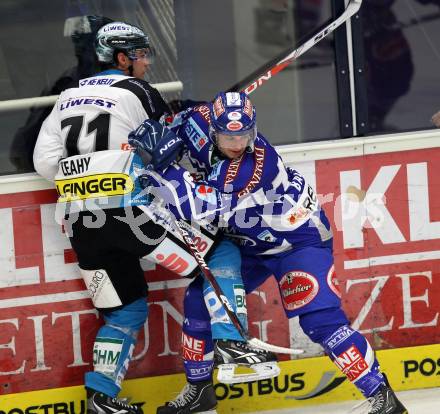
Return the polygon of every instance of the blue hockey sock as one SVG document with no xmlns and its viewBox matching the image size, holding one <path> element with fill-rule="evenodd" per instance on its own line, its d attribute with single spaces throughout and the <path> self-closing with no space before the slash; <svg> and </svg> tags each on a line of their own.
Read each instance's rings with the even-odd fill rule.
<svg viewBox="0 0 440 414">
<path fill-rule="evenodd" d="M 93 352 L 93 359 L 94 371 L 85 373 L 85 387 L 102 392 L 112 397 L 116 397 L 119 392 L 135 347 L 138 331 L 142 326 L 146 319 L 148 311 L 146 299 L 142 298 L 125 306 L 115 311 L 106 312 L 104 315 L 105 324 L 99 329 L 95 340 Z"/>
<path fill-rule="evenodd" d="M 186 317 L 183 325 L 182 342 L 182 353 L 186 377 L 189 382 L 195 382 L 208 380 L 212 377 L 213 365 L 213 344 L 209 320 L 199 320 Z"/>
<path fill-rule="evenodd" d="M 321 344 L 334 363 L 362 393 L 365 397 L 370 397 L 385 380 L 379 369 L 379 364 L 369 343 L 363 335 L 351 328 L 345 314 L 341 308 L 335 307 L 300 315 L 300 324 L 305 333 L 310 337 L 313 342 Z"/>
<path fill-rule="evenodd" d="M 350 327 L 346 325 L 339 328 L 332 334 L 323 341 L 323 346 L 328 354 L 335 364 L 362 393 L 366 397 L 372 396 L 380 385 L 385 383 L 385 379 L 379 369 L 379 365 L 374 352 L 371 346 L 364 336 Z"/>
</svg>

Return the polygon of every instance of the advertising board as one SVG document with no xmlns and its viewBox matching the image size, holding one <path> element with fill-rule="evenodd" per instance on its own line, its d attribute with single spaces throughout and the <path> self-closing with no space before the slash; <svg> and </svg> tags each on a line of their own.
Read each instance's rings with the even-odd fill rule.
<svg viewBox="0 0 440 414">
<path fill-rule="evenodd" d="M 322 205 L 330 219 L 334 235 L 335 268 L 344 307 L 355 328 L 366 334 L 375 349 L 387 349 L 440 343 L 439 315 L 440 309 L 440 178 L 436 172 L 436 161 L 440 156 L 440 147 L 424 148 L 422 144 L 410 151 L 389 150 L 375 153 L 311 160 L 295 164 L 315 187 Z M 8 186 L 0 182 L 0 374 L 0 401 L 17 393 L 81 386 L 84 372 L 91 369 L 93 339 L 100 323 L 98 314 L 94 309 L 78 272 L 75 255 L 62 229 L 54 220 L 56 196 L 49 183 L 30 185 L 28 179 L 16 177 Z M 156 383 L 152 377 L 182 373 L 181 354 L 182 296 L 188 281 L 160 267 L 151 266 L 145 275 L 149 283 L 150 314 L 138 342 L 127 378 Z M 247 296 L 251 334 L 274 344 L 304 348 L 306 357 L 322 355 L 322 349 L 306 339 L 295 320 L 289 322 L 284 316 L 276 284 L 269 279 L 259 291 Z M 439 352 L 419 359 L 409 358 L 402 366 L 408 377 L 408 384 L 415 386 L 421 382 L 409 380 L 416 377 L 438 379 Z M 297 375 L 301 367 L 278 378 L 271 386 L 284 399 L 284 388 L 306 395 L 311 392 L 307 386 L 302 388 L 303 377 Z M 242 392 L 219 385 L 216 392 L 220 400 L 233 400 L 233 395 L 248 395 L 251 391 Z M 327 366 L 320 362 L 317 376 L 335 368 L 329 361 Z M 170 397 L 164 393 L 160 400 Z"/>
</svg>

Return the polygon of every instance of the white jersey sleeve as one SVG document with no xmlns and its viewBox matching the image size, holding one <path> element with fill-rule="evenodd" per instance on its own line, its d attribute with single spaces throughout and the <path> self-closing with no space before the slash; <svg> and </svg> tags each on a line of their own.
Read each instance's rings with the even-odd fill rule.
<svg viewBox="0 0 440 414">
<path fill-rule="evenodd" d="M 58 169 L 58 164 L 61 159 L 66 156 L 61 135 L 61 129 L 57 102 L 49 115 L 43 123 L 38 137 L 33 156 L 33 160 L 36 172 L 48 180 L 53 181 Z"/>
</svg>

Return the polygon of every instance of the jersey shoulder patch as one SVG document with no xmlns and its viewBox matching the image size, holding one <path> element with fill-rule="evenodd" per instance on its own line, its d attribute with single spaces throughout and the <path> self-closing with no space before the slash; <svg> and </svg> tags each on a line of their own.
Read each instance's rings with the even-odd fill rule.
<svg viewBox="0 0 440 414">
<path fill-rule="evenodd" d="M 167 105 L 164 101 L 159 92 L 147 82 L 143 80 L 132 77 L 128 77 L 111 85 L 111 87 L 119 88 L 127 90 L 133 93 L 140 101 L 144 109 L 150 118 L 158 121 L 164 113 L 171 113 Z"/>
<path fill-rule="evenodd" d="M 203 116 L 199 111 L 193 110 L 184 123 L 184 127 L 180 131 L 181 135 L 183 133 L 186 139 L 186 143 L 191 147 L 191 145 L 196 152 L 201 152 L 204 148 L 209 142 L 209 124 Z"/>
<path fill-rule="evenodd" d="M 208 125 L 209 125 L 210 121 L 210 109 L 208 105 L 206 104 L 201 104 L 203 105 L 198 105 L 193 108 L 193 115 L 199 117 L 201 116 Z M 201 115 L 197 115 L 198 114 L 199 114 Z"/>
</svg>

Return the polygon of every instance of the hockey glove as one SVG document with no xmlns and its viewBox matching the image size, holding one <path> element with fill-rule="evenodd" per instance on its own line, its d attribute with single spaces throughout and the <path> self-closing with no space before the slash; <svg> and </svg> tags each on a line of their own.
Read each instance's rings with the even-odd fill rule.
<svg viewBox="0 0 440 414">
<path fill-rule="evenodd" d="M 163 171 L 173 162 L 179 157 L 184 142 L 170 129 L 164 126 L 158 122 L 151 119 L 147 119 L 135 130 L 130 133 L 128 137 L 128 142 L 142 158 L 145 165 L 151 164 L 155 170 Z"/>
</svg>

